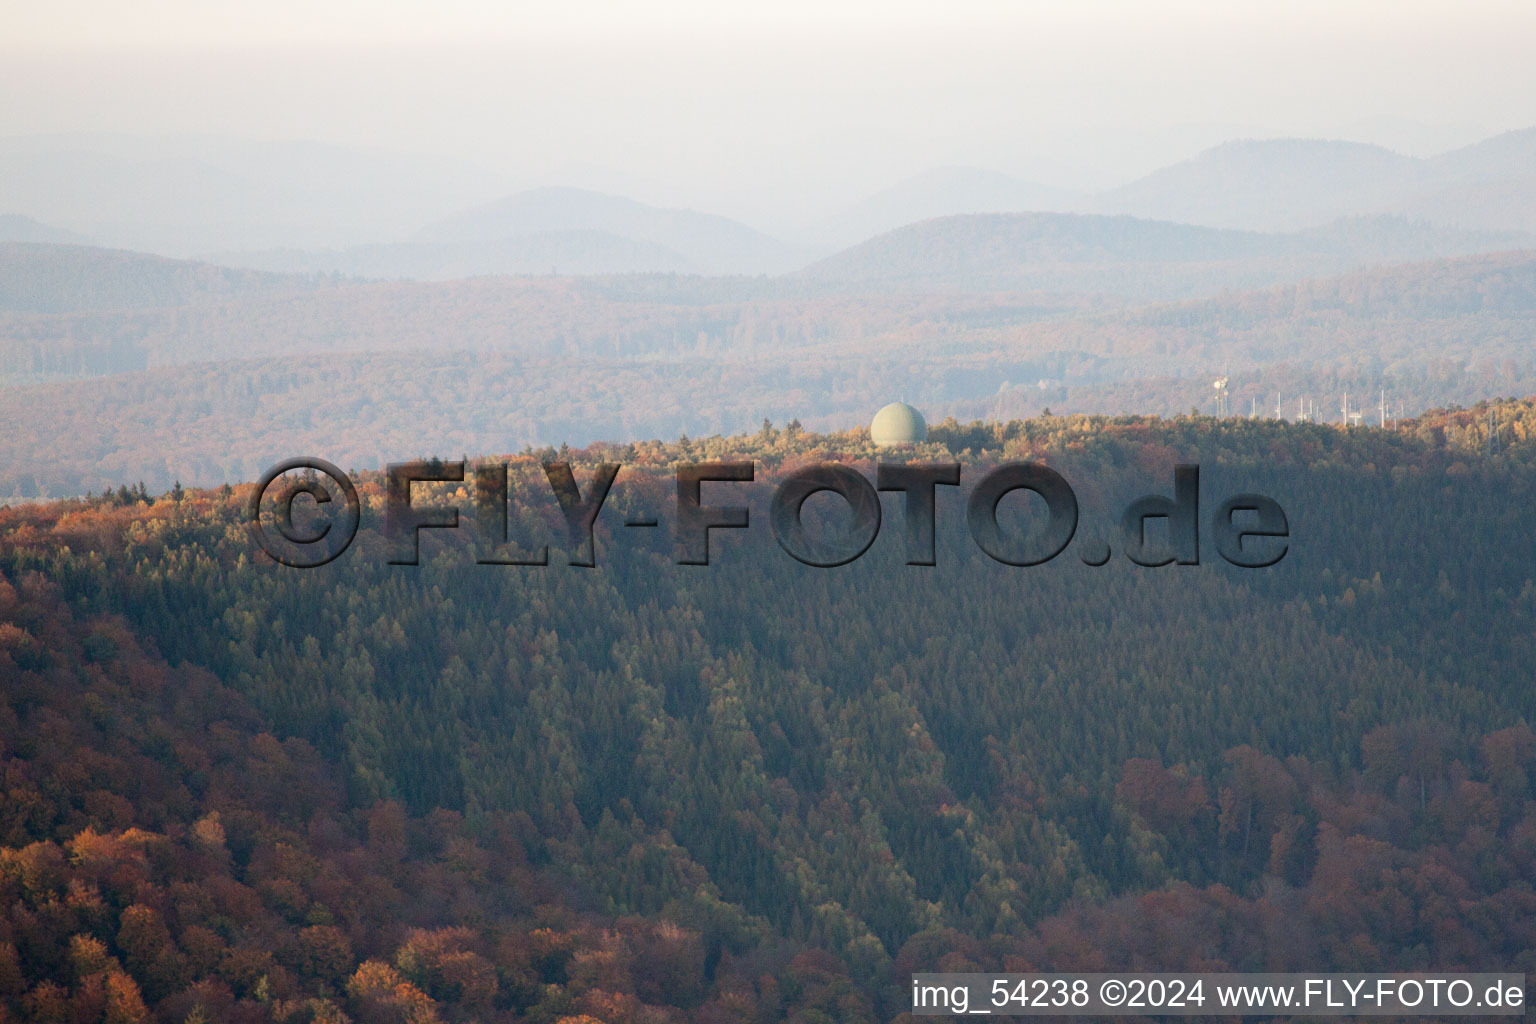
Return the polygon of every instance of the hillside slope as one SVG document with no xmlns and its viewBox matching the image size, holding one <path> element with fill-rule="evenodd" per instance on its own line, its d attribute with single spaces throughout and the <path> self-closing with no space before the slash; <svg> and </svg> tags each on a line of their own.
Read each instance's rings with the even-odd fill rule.
<svg viewBox="0 0 1536 1024">
<path fill-rule="evenodd" d="M 378 475 L 359 475 L 364 530 L 343 558 L 311 572 L 266 563 L 242 526 L 247 487 L 151 498 L 136 492 L 0 512 L 0 1011 L 19 1020 L 377 1021 L 512 1024 L 577 1016 L 624 1024 L 901 1021 L 913 970 L 1083 970 L 1129 962 L 1145 970 L 1536 970 L 1536 922 L 1528 880 L 1536 861 L 1536 545 L 1528 515 L 1536 483 L 1536 400 L 1435 413 L 1390 431 L 1214 419 L 1047 417 L 1025 422 L 937 423 L 915 459 L 960 463 L 963 488 L 939 495 L 936 566 L 909 566 L 894 519 L 865 557 L 835 571 L 802 567 L 776 545 L 764 519 L 716 538 L 712 566 L 678 566 L 667 530 L 641 537 L 620 525 L 632 512 L 672 507 L 677 462 L 747 458 L 760 475 L 735 493 L 759 510 L 783 475 L 806 462 L 836 461 L 868 477 L 878 455 L 863 431 L 784 431 L 566 452 L 582 482 L 605 460 L 625 464 L 595 531 L 596 568 L 568 568 L 539 452 L 512 458 L 514 540 L 555 545 L 548 567 L 483 566 L 458 532 L 427 530 L 419 567 L 388 564 Z M 1272 570 L 1236 570 L 1205 547 L 1201 564 L 1143 568 L 1122 557 L 1090 569 L 1074 546 L 1047 566 L 1008 567 L 984 557 L 963 529 L 966 489 L 1002 460 L 1046 461 L 1074 485 L 1088 541 L 1136 494 L 1168 492 L 1175 462 L 1201 463 L 1201 507 L 1243 490 L 1273 496 L 1288 511 L 1289 552 Z"/>
<path fill-rule="evenodd" d="M 1300 233 L 1269 233 L 1220 229 L 1125 216 L 1039 213 L 1014 213 L 943 217 L 899 228 L 806 267 L 795 278 L 842 286 L 915 291 L 927 290 L 1076 292 L 1143 300 L 1193 297 L 1233 288 L 1251 288 L 1312 277 L 1324 277 L 1370 264 L 1408 261 L 1536 246 L 1536 236 L 1510 230 L 1499 233 L 1448 229 L 1388 216 L 1348 218 Z"/>
<path fill-rule="evenodd" d="M 0 215 L 0 243 L 16 242 L 79 245 L 89 244 L 89 240 L 74 233 L 42 223 L 31 217 L 15 214 Z"/>
<path fill-rule="evenodd" d="M 311 277 L 240 270 L 125 251 L 83 246 L 10 242 L 0 244 L 0 312 L 49 314 L 69 312 L 126 310 L 200 305 L 261 296 L 267 298 L 309 291 L 328 285 L 325 281 Z"/>
<path fill-rule="evenodd" d="M 409 241 L 416 243 L 443 244 L 473 244 L 496 243 L 529 235 L 554 232 L 600 232 L 675 251 L 688 261 L 690 270 L 708 274 L 751 274 L 783 272 L 803 262 L 802 250 L 728 218 L 684 209 L 659 208 L 625 198 L 572 188 L 541 188 L 520 193 L 455 215 L 419 230 Z"/>
<path fill-rule="evenodd" d="M 809 228 L 808 233 L 820 240 L 841 247 L 854 245 L 898 228 L 934 218 L 963 214 L 1066 210 L 1082 198 L 1075 193 L 1022 180 L 1009 175 L 979 168 L 937 168 L 901 181 L 866 198 L 842 208 Z"/>
<path fill-rule="evenodd" d="M 1428 159 L 1409 158 L 1379 147 L 1341 141 L 1300 139 L 1245 140 L 1226 143 L 1092 199 L 1090 209 L 1217 227 L 1286 231 L 1312 227 L 1338 218 L 1378 214 L 1401 215 L 1442 225 L 1495 232 L 1536 230 L 1536 194 L 1531 167 L 1536 165 L 1536 128 L 1508 133 Z"/>
</svg>

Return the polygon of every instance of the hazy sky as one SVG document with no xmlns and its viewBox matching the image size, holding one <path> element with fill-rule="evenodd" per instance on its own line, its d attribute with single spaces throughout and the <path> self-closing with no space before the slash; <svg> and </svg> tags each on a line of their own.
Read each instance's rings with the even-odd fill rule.
<svg viewBox="0 0 1536 1024">
<path fill-rule="evenodd" d="M 997 169 L 1057 185 L 1095 187 L 1114 184 L 1229 137 L 1290 135 L 1348 137 L 1424 154 L 1536 122 L 1536 4 L 1530 0 L 1210 2 L 783 2 L 482 2 L 157 0 L 126 2 L 0 0 L 0 135 L 67 132 L 199 133 L 359 144 L 485 165 L 518 184 L 566 180 L 765 220 L 854 198 L 928 167 L 959 164 Z"/>
</svg>

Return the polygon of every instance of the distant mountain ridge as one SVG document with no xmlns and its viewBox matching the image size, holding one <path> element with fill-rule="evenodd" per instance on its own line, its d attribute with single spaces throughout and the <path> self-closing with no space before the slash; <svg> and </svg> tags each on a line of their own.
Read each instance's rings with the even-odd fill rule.
<svg viewBox="0 0 1536 1024">
<path fill-rule="evenodd" d="M 665 246 L 593 229 L 541 231 L 504 239 L 456 242 L 412 242 L 358 246 L 343 250 L 284 249 L 209 255 L 211 261 L 273 272 L 294 273 L 335 273 L 362 278 L 437 281 L 496 275 L 533 276 L 631 274 L 640 273 L 701 273 L 699 266 L 680 253 Z"/>
<path fill-rule="evenodd" d="M 999 172 L 965 167 L 938 168 L 904 180 L 826 218 L 809 229 L 809 233 L 819 239 L 846 247 L 902 226 L 939 217 L 963 214 L 1010 212 L 1065 212 L 1085 199 L 1081 194 L 1024 180 Z"/>
<path fill-rule="evenodd" d="M 16 214 L 2 214 L 0 218 L 0 242 L 45 243 L 86 245 L 90 243 L 89 239 L 75 233 L 48 225 L 28 216 Z"/>
<path fill-rule="evenodd" d="M 1211 227 L 1275 231 L 1296 230 L 1371 209 L 1383 193 L 1395 192 L 1414 180 L 1420 162 L 1375 145 L 1327 140 L 1281 139 L 1277 140 L 1242 140 L 1225 143 L 1095 198 L 1089 206 L 1097 212 L 1137 216 Z"/>
<path fill-rule="evenodd" d="M 1332 140 L 1291 139 L 1241 140 L 1223 144 L 1093 198 L 1086 207 L 1094 212 L 1132 215 L 1213 227 L 1279 231 L 1307 229 L 1342 217 L 1393 213 L 1451 227 L 1493 231 L 1536 231 L 1536 127 L 1503 134 L 1429 159 L 1411 158 L 1377 146 Z"/>
<path fill-rule="evenodd" d="M 686 259 L 697 272 L 732 274 L 776 273 L 792 269 L 807 257 L 804 250 L 725 217 L 684 209 L 654 207 L 631 199 L 581 189 L 552 187 L 528 190 L 460 213 L 419 230 L 409 241 L 413 243 L 458 244 L 484 244 L 550 233 L 601 232 L 672 250 Z"/>
<path fill-rule="evenodd" d="M 1270 233 L 1205 227 L 1125 216 L 1043 213 L 965 215 L 937 218 L 896 229 L 806 267 L 798 277 L 864 289 L 1092 292 L 1138 299 L 1171 298 L 1208 294 L 1224 288 L 1255 287 L 1337 273 L 1373 263 L 1411 261 L 1536 246 L 1536 236 L 1447 230 L 1390 217 L 1346 219 L 1303 233 Z"/>
<path fill-rule="evenodd" d="M 1130 216 L 1207 228 L 1276 232 L 1310 231 L 1343 219 L 1394 216 L 1447 229 L 1498 234 L 1536 232 L 1536 130 L 1528 127 L 1424 159 L 1376 146 L 1332 139 L 1253 139 L 1229 141 L 1113 189 L 1087 195 L 973 167 L 940 167 L 906 179 L 796 229 L 774 224 L 773 235 L 729 218 L 689 209 L 663 208 L 605 192 L 563 187 L 534 188 L 442 215 L 504 188 L 504 175 L 420 158 L 308 142 L 263 142 L 191 137 L 153 139 L 97 134 L 0 138 L 0 176 L 11 213 L 0 220 L 0 240 L 105 245 L 268 270 L 432 279 L 491 274 L 677 273 L 711 275 L 774 275 L 795 271 L 836 250 L 924 220 L 961 214 L 1066 212 Z"/>
<path fill-rule="evenodd" d="M 0 242 L 0 313 L 47 313 L 141 309 L 190 305 L 263 295 L 291 294 L 325 286 L 325 282 L 309 277 L 265 273 L 173 259 L 141 253 L 84 246 L 41 243 Z"/>
<path fill-rule="evenodd" d="M 689 210 L 654 207 L 631 199 L 581 189 L 549 187 L 525 191 L 462 212 L 420 229 L 403 242 L 366 245 L 331 251 L 285 249 L 214 254 L 210 258 L 225 263 L 278 271 L 325 271 L 359 276 L 429 280 L 488 275 L 679 273 L 711 275 L 753 275 L 781 273 L 801 266 L 815 251 L 778 240 L 729 218 Z"/>
<path fill-rule="evenodd" d="M 541 231 L 501 241 L 415 242 L 324 252 L 293 250 L 239 254 L 232 265 L 192 262 L 115 249 L 44 243 L 0 243 L 0 312 L 51 313 L 146 309 L 290 294 L 374 280 L 446 281 L 482 277 L 609 279 L 608 289 L 629 278 L 648 296 L 661 275 L 678 276 L 663 302 L 696 302 L 696 295 L 785 297 L 886 292 L 1019 292 L 1079 305 L 1085 301 L 1136 302 L 1193 298 L 1230 288 L 1259 288 L 1361 268 L 1499 251 L 1536 249 L 1536 234 L 1456 230 L 1389 216 L 1349 218 L 1301 233 L 1269 233 L 1215 229 L 1121 216 L 1033 213 L 961 215 L 934 219 L 896 229 L 788 274 L 765 278 L 719 277 L 708 287 L 694 264 L 676 250 L 595 230 Z"/>
<path fill-rule="evenodd" d="M 1438 155 L 1427 160 L 1437 178 L 1444 181 L 1486 180 L 1529 176 L 1536 167 L 1536 126 L 1499 134 L 1470 145 Z"/>
</svg>

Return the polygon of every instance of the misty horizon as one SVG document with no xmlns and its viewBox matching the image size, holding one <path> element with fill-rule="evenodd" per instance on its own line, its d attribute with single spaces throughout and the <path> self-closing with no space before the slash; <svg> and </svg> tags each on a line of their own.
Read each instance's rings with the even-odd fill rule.
<svg viewBox="0 0 1536 1024">
<path fill-rule="evenodd" d="M 0 170 L 10 188 L 0 217 L 35 221 L 49 236 L 5 235 L 12 240 L 73 241 L 218 262 L 269 249 L 328 251 L 420 240 L 442 222 L 517 201 L 584 196 L 599 204 L 612 200 L 649 206 L 659 213 L 697 214 L 734 221 L 770 240 L 798 246 L 796 259 L 781 260 L 781 271 L 914 222 L 961 213 L 1042 212 L 1080 214 L 1130 214 L 1144 219 L 1258 231 L 1297 231 L 1360 215 L 1394 215 L 1418 223 L 1497 231 L 1500 224 L 1455 222 L 1434 211 L 1397 210 L 1387 201 L 1394 186 L 1406 192 L 1448 182 L 1525 177 L 1508 154 L 1495 154 L 1495 168 L 1436 175 L 1435 165 L 1487 149 L 1527 150 L 1535 128 L 1506 132 L 1422 157 L 1355 139 L 1230 138 L 1106 189 L 1073 189 L 1025 179 L 993 168 L 940 165 L 870 188 L 838 206 L 826 196 L 804 195 L 800 220 L 740 217 L 703 203 L 657 200 L 655 190 L 595 168 L 572 168 L 547 178 L 519 176 L 381 150 L 304 140 L 249 139 L 200 133 L 158 137 L 86 132 L 0 137 Z M 1219 162 L 1250 150 L 1282 176 L 1288 148 L 1315 162 L 1314 150 L 1426 169 L 1424 182 L 1363 179 L 1358 185 L 1381 199 L 1377 206 L 1341 197 L 1330 214 L 1299 215 L 1275 224 L 1247 216 L 1212 217 L 1137 202 L 1135 194 L 1164 178 L 1214 161 L 1220 185 L 1241 184 Z M 242 236 L 242 224 L 226 222 L 231 210 L 243 208 L 242 219 L 261 224 L 268 241 Z M 1325 191 L 1345 188 L 1328 177 L 1328 168 L 1304 168 Z M 157 234 L 162 228 L 204 239 L 179 243 Z M 1532 228 L 1517 218 L 1511 229 Z"/>
<path fill-rule="evenodd" d="M 1074 5 L 799 3 L 725 10 L 685 0 L 644 8 L 592 0 L 551 10 L 478 4 L 203 5 L 163 0 L 130 13 L 88 2 L 15 12 L 0 58 L 0 387 L 7 388 L 13 463 L 0 494 L 80 493 L 119 478 L 206 483 L 250 478 L 260 459 L 309 437 L 369 466 L 386 459 L 407 425 L 428 423 L 449 449 L 740 432 L 769 419 L 839 430 L 902 394 L 935 416 L 1015 418 L 1044 410 L 1164 414 L 1213 408 L 1212 375 L 1233 374 L 1231 399 L 1254 415 L 1286 396 L 1373 393 L 1402 414 L 1536 389 L 1527 322 L 1536 252 L 1536 73 L 1526 56 L 1536 11 L 1500 1 L 1399 7 L 1386 19 L 1372 5 L 1304 3 L 1278 10 L 1184 2 L 1152 9 L 1106 0 Z M 59 467 L 37 461 L 26 445 L 82 411 Z M 286 426 L 285 402 L 354 410 L 328 441 L 308 411 Z M 428 371 L 455 397 L 422 407 L 399 387 Z M 454 391 L 469 366 L 500 391 L 496 402 Z M 527 369 L 581 385 L 534 387 Z"/>
<path fill-rule="evenodd" d="M 940 167 L 976 168 L 1078 193 L 1112 189 L 1232 138 L 1348 139 L 1422 158 L 1536 124 L 1536 72 L 1527 58 L 1536 12 L 1504 2 L 1397 7 L 1390 22 L 1372 5 L 1301 4 L 1278 11 L 1184 3 L 1154 10 L 1108 1 L 1071 6 L 796 4 L 719 11 L 681 0 L 640 10 L 601 1 L 534 10 L 462 2 L 433 8 L 265 4 L 260 11 L 168 0 L 130 14 L 86 2 L 14 11 L 0 53 L 0 138 L 105 133 L 166 143 L 162 157 L 188 136 L 333 146 L 412 166 L 461 190 L 461 208 L 536 186 L 572 186 L 731 217 L 778 236 L 792 234 L 876 192 Z"/>
</svg>

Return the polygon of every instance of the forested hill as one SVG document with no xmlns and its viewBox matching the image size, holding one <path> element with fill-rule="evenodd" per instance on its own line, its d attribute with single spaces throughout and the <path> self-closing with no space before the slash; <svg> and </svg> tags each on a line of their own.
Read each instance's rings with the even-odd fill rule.
<svg viewBox="0 0 1536 1024">
<path fill-rule="evenodd" d="M 427 530 L 418 568 L 387 564 L 378 475 L 360 476 L 364 528 L 350 551 L 320 570 L 287 570 L 255 552 L 242 520 L 249 487 L 15 506 L 0 518 L 0 1021 L 860 1022 L 897 1020 L 914 969 L 1536 970 L 1536 532 L 1536 398 L 1431 414 L 1386 430 L 1238 419 L 1074 416 L 940 425 L 905 459 L 961 462 L 962 488 L 939 488 L 937 566 L 905 566 L 896 496 L 870 552 L 838 570 L 803 567 L 777 547 L 763 515 L 747 531 L 715 531 L 710 567 L 676 565 L 670 541 L 675 463 L 750 458 L 756 482 L 706 485 L 706 504 L 762 499 L 785 473 L 808 462 L 841 461 L 872 477 L 875 453 L 864 430 L 824 435 L 767 425 L 757 435 L 524 452 L 513 463 L 512 536 L 526 546 L 554 543 L 548 567 L 478 565 L 463 540 Z M 1240 490 L 1273 496 L 1290 520 L 1289 553 L 1272 569 L 1238 570 L 1204 547 L 1200 564 L 1143 569 L 1122 558 L 1112 523 L 1128 498 L 1171 491 L 1174 464 L 1200 464 L 1202 516 Z M 1070 480 L 1083 511 L 1078 541 L 1046 566 L 1009 568 L 982 555 L 963 529 L 966 490 L 993 465 L 1043 459 Z M 600 460 L 624 464 L 596 528 L 596 569 L 568 567 L 541 463 L 564 458 L 585 487 Z M 1090 540 L 1109 539 L 1118 553 L 1101 569 L 1079 557 Z M 625 529 L 643 511 L 662 516 L 662 530 Z"/>
<path fill-rule="evenodd" d="M 403 452 L 471 453 L 553 442 L 740 432 L 767 417 L 828 430 L 863 419 L 899 394 L 939 417 L 1013 419 L 1044 412 L 1214 412 L 1211 380 L 1230 371 L 1232 410 L 1293 412 L 1304 395 L 1323 417 L 1335 418 L 1346 394 L 1355 409 L 1384 399 L 1401 413 L 1536 390 L 1536 252 L 1514 252 L 1355 272 L 1343 277 L 1108 313 L 1075 308 L 1047 295 L 789 295 L 775 283 L 657 277 L 352 283 L 292 296 L 123 313 L 0 316 L 0 470 L 0 497 L 65 497 L 141 479 L 152 489 L 248 480 L 292 452 L 324 450 L 340 465 L 374 468 Z"/>
<path fill-rule="evenodd" d="M 1530 248 L 1536 237 L 1519 231 L 1481 232 L 1445 228 L 1391 216 L 1342 218 L 1305 232 L 1274 233 L 1216 228 L 1136 217 L 1034 212 L 953 215 L 901 226 L 812 264 L 786 280 L 815 282 L 827 287 L 936 292 L 1052 292 L 1113 296 L 1148 301 L 1209 296 L 1223 289 L 1261 287 L 1386 264 Z"/>
<path fill-rule="evenodd" d="M 275 296 L 311 290 L 329 283 L 327 278 L 311 275 L 280 274 L 228 268 L 128 251 L 87 246 L 0 240 L 0 312 L 42 314 L 160 308 L 255 298 L 270 300 Z"/>
</svg>

